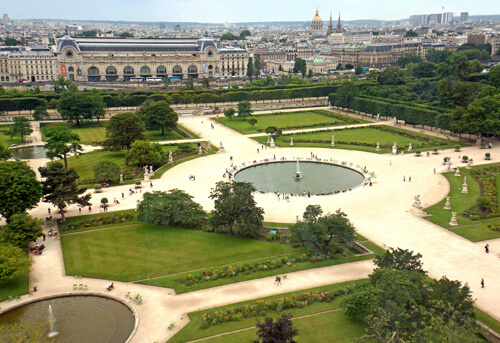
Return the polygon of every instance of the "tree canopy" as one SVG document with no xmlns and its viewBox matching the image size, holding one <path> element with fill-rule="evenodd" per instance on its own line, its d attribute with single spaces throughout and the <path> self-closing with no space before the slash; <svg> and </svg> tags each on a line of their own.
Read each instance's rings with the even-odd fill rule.
<svg viewBox="0 0 500 343">
<path fill-rule="evenodd" d="M 145 107 L 141 112 L 142 119 L 145 123 L 147 128 L 154 129 L 161 128 L 161 135 L 165 135 L 165 131 L 174 130 L 177 126 L 178 115 L 170 106 L 166 101 L 158 101 L 150 104 Z"/>
<path fill-rule="evenodd" d="M 24 248 L 27 242 L 35 240 L 42 235 L 43 231 L 42 224 L 41 220 L 32 217 L 25 212 L 21 212 L 12 215 L 9 219 L 9 221 L 5 228 L 5 236 L 9 243 Z"/>
<path fill-rule="evenodd" d="M 339 209 L 335 213 L 322 216 L 323 211 L 320 205 L 308 205 L 303 215 L 303 220 L 297 220 L 296 224 L 289 228 L 292 241 L 304 243 L 309 248 L 319 251 L 323 251 L 327 250 L 329 245 L 334 239 L 339 242 L 348 243 L 355 241 L 355 229 L 347 217 L 347 215 Z"/>
<path fill-rule="evenodd" d="M 120 168 L 115 162 L 109 161 L 101 161 L 96 164 L 92 167 L 94 174 L 94 182 L 111 182 L 119 179 L 120 175 Z"/>
<path fill-rule="evenodd" d="M 306 61 L 300 58 L 296 58 L 295 61 L 293 69 L 294 74 L 295 73 L 301 73 L 303 77 L 304 76 L 306 75 L 307 69 Z"/>
<path fill-rule="evenodd" d="M 359 94 L 359 90 L 357 86 L 352 82 L 344 82 L 338 87 L 335 98 L 335 103 L 331 105 L 342 107 L 348 107 L 353 99 Z"/>
<path fill-rule="evenodd" d="M 274 321 L 271 317 L 266 317 L 263 322 L 257 321 L 256 328 L 257 326 L 257 332 L 258 340 L 254 341 L 254 343 L 296 343 L 294 336 L 298 335 L 298 330 L 294 327 L 289 314 L 283 314 Z"/>
<path fill-rule="evenodd" d="M 96 94 L 79 92 L 73 92 L 69 91 L 62 94 L 57 104 L 57 109 L 64 121 L 75 121 L 78 126 L 81 121 L 89 121 L 94 119 L 98 120 L 105 115 L 105 110 L 106 106 L 100 94 Z"/>
<path fill-rule="evenodd" d="M 0 160 L 7 160 L 11 158 L 13 154 L 12 149 L 9 148 L 4 146 L 4 145 L 0 143 Z"/>
<path fill-rule="evenodd" d="M 117 151 L 121 150 L 125 147 L 128 151 L 135 140 L 141 140 L 145 138 L 144 133 L 144 125 L 140 117 L 134 113 L 127 112 L 125 113 L 120 113 L 112 116 L 106 125 L 106 138 L 103 143 L 103 147 L 108 150 Z"/>
<path fill-rule="evenodd" d="M 247 117 L 252 115 L 253 111 L 251 107 L 251 103 L 248 101 L 243 101 L 238 103 L 238 117 L 243 119 Z"/>
<path fill-rule="evenodd" d="M 27 257 L 22 249 L 13 245 L 7 244 L 0 244 L 0 284 L 2 284 L 20 275 L 20 274 L 28 271 L 31 264 L 31 260 Z"/>
<path fill-rule="evenodd" d="M 255 237 L 262 226 L 264 209 L 257 207 L 253 194 L 256 190 L 252 183 L 244 182 L 235 182 L 231 183 L 222 181 L 219 181 L 211 192 L 209 198 L 214 200 L 214 209 L 211 213 L 212 215 L 209 220 L 210 224 L 218 230 L 223 232 L 227 232 L 231 235 Z"/>
<path fill-rule="evenodd" d="M 225 118 L 226 116 L 229 120 L 233 120 L 232 119 L 234 116 L 236 112 L 234 108 L 230 107 L 232 108 L 227 108 L 223 111 Z"/>
<path fill-rule="evenodd" d="M 378 75 L 378 82 L 383 85 L 399 85 L 404 84 L 405 80 L 405 74 L 403 70 L 402 70 L 398 67 L 386 67 L 385 70 Z"/>
<path fill-rule="evenodd" d="M 51 163 L 46 167 L 40 167 L 39 171 L 42 177 L 47 178 L 42 182 L 43 188 L 43 201 L 51 203 L 58 208 L 61 214 L 61 220 L 65 222 L 65 216 L 64 211 L 69 205 L 76 204 L 80 205 L 82 207 L 90 205 L 91 194 L 84 194 L 87 188 L 78 186 L 77 181 L 79 177 L 76 171 L 70 167 L 67 171 L 60 162 L 56 161 L 56 162 Z"/>
<path fill-rule="evenodd" d="M 28 166 L 22 162 L 0 161 L 0 213 L 7 221 L 14 213 L 22 213 L 28 210 L 36 207 L 42 195 L 42 187 L 36 176 L 35 172 Z"/>
<path fill-rule="evenodd" d="M 200 225 L 201 221 L 206 218 L 206 214 L 202 209 L 201 205 L 193 201 L 193 197 L 181 190 L 173 189 L 167 192 L 154 191 L 153 193 L 145 193 L 143 200 L 137 207 L 137 219 L 141 222 L 162 225 L 170 225 L 186 227 L 196 227 Z"/>
<path fill-rule="evenodd" d="M 150 142 L 149 140 L 136 140 L 132 145 L 126 156 L 126 163 L 129 165 L 141 166 L 149 165 L 158 166 L 164 161 L 166 157 L 166 153 L 162 149 L 161 145 L 157 143 Z"/>
<path fill-rule="evenodd" d="M 53 81 L 52 84 L 53 89 L 56 94 L 60 94 L 66 91 L 75 92 L 79 91 L 78 90 L 78 86 L 73 82 L 69 79 L 62 76 L 60 76 L 60 77 Z"/>
<path fill-rule="evenodd" d="M 80 138 L 77 134 L 72 132 L 68 127 L 64 126 L 58 126 L 60 127 L 55 127 L 48 130 L 45 135 L 46 137 L 46 142 L 44 147 L 46 150 L 46 156 L 51 159 L 58 158 L 64 160 L 64 166 L 66 170 L 68 169 L 67 162 L 67 155 L 71 153 L 77 156 L 83 151 L 83 149 L 79 142 Z"/>
<path fill-rule="evenodd" d="M 14 117 L 13 119 L 14 123 L 11 128 L 12 134 L 16 136 L 20 136 L 22 142 L 24 142 L 25 138 L 25 136 L 30 135 L 33 131 L 31 123 L 28 119 L 28 118 L 24 117 L 20 116 L 22 117 Z"/>
</svg>

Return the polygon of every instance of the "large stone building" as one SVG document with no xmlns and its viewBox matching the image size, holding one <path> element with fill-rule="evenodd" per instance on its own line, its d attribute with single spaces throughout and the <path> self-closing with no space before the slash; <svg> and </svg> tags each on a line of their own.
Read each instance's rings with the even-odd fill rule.
<svg viewBox="0 0 500 343">
<path fill-rule="evenodd" d="M 161 39 L 85 38 L 73 38 L 65 36 L 57 42 L 56 56 L 60 75 L 76 81 L 112 81 L 120 79 L 125 80 L 136 77 L 151 77 L 155 78 L 174 77 L 182 79 L 186 79 L 190 76 L 196 79 L 202 77 L 245 76 L 249 55 L 245 49 L 236 47 L 220 47 L 218 41 L 209 38 Z"/>
<path fill-rule="evenodd" d="M 321 18 L 319 15 L 319 11 L 317 8 L 316 13 L 312 20 L 311 25 L 311 32 L 316 34 L 320 34 L 323 33 L 323 23 Z"/>
<path fill-rule="evenodd" d="M 29 51 L 24 51 L 17 49 L 8 50 L 0 52 L 0 82 L 16 82 L 20 80 L 24 80 L 32 82 L 45 81 L 50 81 L 57 78 L 57 68 L 56 59 L 53 53 L 47 48 L 34 48 Z"/>
</svg>

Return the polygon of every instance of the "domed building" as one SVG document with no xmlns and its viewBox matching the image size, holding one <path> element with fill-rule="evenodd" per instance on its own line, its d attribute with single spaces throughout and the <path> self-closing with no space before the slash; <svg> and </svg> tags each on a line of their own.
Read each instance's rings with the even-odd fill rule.
<svg viewBox="0 0 500 343">
<path fill-rule="evenodd" d="M 313 17 L 311 25 L 311 31 L 314 33 L 322 33 L 323 31 L 323 23 L 321 17 L 319 16 L 319 12 L 317 8 L 316 13 L 317 14 Z"/>
</svg>

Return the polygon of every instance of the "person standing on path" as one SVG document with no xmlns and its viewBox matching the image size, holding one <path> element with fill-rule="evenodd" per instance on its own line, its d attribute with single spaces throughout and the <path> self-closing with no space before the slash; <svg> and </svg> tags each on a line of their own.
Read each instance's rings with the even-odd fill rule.
<svg viewBox="0 0 500 343">
<path fill-rule="evenodd" d="M 484 278 L 481 278 L 481 288 L 484 288 Z"/>
<path fill-rule="evenodd" d="M 406 180 L 406 176 L 403 177 L 403 182 L 407 181 Z"/>
<path fill-rule="evenodd" d="M 51 209 L 49 207 L 48 209 L 48 213 L 50 216 L 51 212 Z"/>
<path fill-rule="evenodd" d="M 411 182 L 411 177 L 410 175 L 408 181 Z"/>
<path fill-rule="evenodd" d="M 485 247 L 485 252 L 488 253 L 489 253 L 489 244 L 486 244 Z"/>
</svg>

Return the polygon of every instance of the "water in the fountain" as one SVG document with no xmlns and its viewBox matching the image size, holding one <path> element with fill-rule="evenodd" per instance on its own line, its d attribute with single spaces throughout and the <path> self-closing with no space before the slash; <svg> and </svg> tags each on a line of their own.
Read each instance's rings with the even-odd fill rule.
<svg viewBox="0 0 500 343">
<path fill-rule="evenodd" d="M 57 335 L 59 333 L 55 331 L 54 332 L 53 328 L 55 321 L 54 315 L 53 314 L 52 305 L 49 305 L 49 318 L 50 332 L 48 335 L 49 338 L 51 338 Z"/>
<path fill-rule="evenodd" d="M 299 161 L 298 159 L 297 162 L 297 168 L 295 174 L 295 176 L 294 176 L 296 180 L 302 178 L 302 174 L 300 170 Z"/>
</svg>

